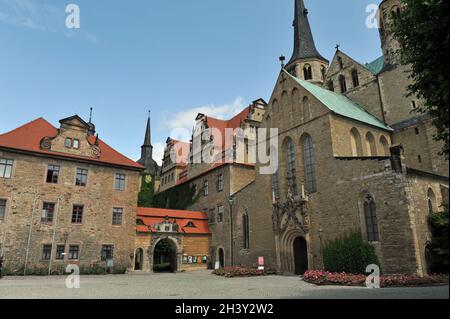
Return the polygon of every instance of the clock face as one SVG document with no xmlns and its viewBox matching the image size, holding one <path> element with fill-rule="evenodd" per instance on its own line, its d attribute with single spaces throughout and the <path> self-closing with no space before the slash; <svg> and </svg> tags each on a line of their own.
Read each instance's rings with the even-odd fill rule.
<svg viewBox="0 0 450 319">
<path fill-rule="evenodd" d="M 152 176 L 150 175 L 146 175 L 145 178 L 146 183 L 150 183 L 152 180 Z"/>
</svg>

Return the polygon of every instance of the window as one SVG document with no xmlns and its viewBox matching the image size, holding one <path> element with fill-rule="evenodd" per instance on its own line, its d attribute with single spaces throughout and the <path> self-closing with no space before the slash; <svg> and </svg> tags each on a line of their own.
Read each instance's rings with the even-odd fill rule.
<svg viewBox="0 0 450 319">
<path fill-rule="evenodd" d="M 352 77 L 353 87 L 358 87 L 359 85 L 359 76 L 357 70 L 353 70 L 352 73 Z"/>
<path fill-rule="evenodd" d="M 416 102 L 414 99 L 412 102 L 412 108 L 414 111 L 417 107 Z"/>
<path fill-rule="evenodd" d="M 304 75 L 304 79 L 307 80 L 312 80 L 312 69 L 310 65 L 305 65 L 305 67 L 303 69 Z"/>
<path fill-rule="evenodd" d="M 329 90 L 334 92 L 334 84 L 332 80 L 331 79 L 328 83 L 328 88 Z"/>
<path fill-rule="evenodd" d="M 104 261 L 108 260 L 109 259 L 113 259 L 113 255 L 114 247 L 113 245 L 104 245 L 102 246 L 101 255 L 101 260 Z"/>
<path fill-rule="evenodd" d="M 67 148 L 71 148 L 72 146 L 72 139 L 70 138 L 66 138 L 65 141 L 65 147 Z"/>
<path fill-rule="evenodd" d="M 347 88 L 345 76 L 344 75 L 340 75 L 339 77 L 339 81 L 342 94 L 343 93 L 347 92 Z"/>
<path fill-rule="evenodd" d="M 217 222 L 223 222 L 224 214 L 224 206 L 220 205 L 219 207 L 218 205 L 217 212 Z"/>
<path fill-rule="evenodd" d="M 195 224 L 191 221 L 189 221 L 185 226 L 185 228 L 196 228 Z"/>
<path fill-rule="evenodd" d="M 217 176 L 217 191 L 219 192 L 223 191 L 223 174 L 221 174 Z"/>
<path fill-rule="evenodd" d="M 123 174 L 117 173 L 115 177 L 115 190 L 120 191 L 124 191 L 125 189 L 125 181 L 126 177 L 125 174 Z"/>
<path fill-rule="evenodd" d="M 123 208 L 113 208 L 112 225 L 122 225 L 123 212 Z"/>
<path fill-rule="evenodd" d="M 249 219 L 248 214 L 247 212 L 243 214 L 243 219 L 242 223 L 243 227 L 243 247 L 244 249 L 248 249 L 250 248 L 249 237 Z"/>
<path fill-rule="evenodd" d="M 208 220 L 210 224 L 215 224 L 216 220 L 215 211 L 215 209 L 210 209 L 209 212 Z"/>
<path fill-rule="evenodd" d="M 72 218 L 71 220 L 73 224 L 81 224 L 83 220 L 83 216 L 84 206 L 80 205 L 74 205 L 73 207 Z"/>
<path fill-rule="evenodd" d="M 280 197 L 280 180 L 279 171 L 278 154 L 276 149 L 271 147 L 270 151 L 271 163 L 276 169 L 272 176 L 272 186 L 273 196 L 274 201 L 278 200 Z"/>
<path fill-rule="evenodd" d="M 285 150 L 287 154 L 287 159 L 288 163 L 287 168 L 288 169 L 287 173 L 287 177 L 290 189 L 293 195 L 298 195 L 298 191 L 296 179 L 296 163 L 295 146 L 292 140 L 293 139 L 288 138 L 286 142 Z"/>
<path fill-rule="evenodd" d="M 0 178 L 4 178 L 8 179 L 11 178 L 12 174 L 13 162 L 13 160 L 3 159 L 5 158 L 0 158 Z"/>
<path fill-rule="evenodd" d="M 80 186 L 84 187 L 87 185 L 88 171 L 89 170 L 85 169 L 77 168 L 76 179 L 76 186 Z"/>
<path fill-rule="evenodd" d="M 41 214 L 41 223 L 49 223 L 47 224 L 53 223 L 54 214 L 55 210 L 55 205 L 54 203 L 50 203 L 44 202 L 43 205 L 42 213 Z"/>
<path fill-rule="evenodd" d="M 78 260 L 79 258 L 79 246 L 77 245 L 71 245 L 69 246 L 68 259 L 71 260 Z"/>
<path fill-rule="evenodd" d="M 313 143 L 312 138 L 307 134 L 303 139 L 304 162 L 305 168 L 307 185 L 307 189 L 309 193 L 314 193 L 317 191 L 316 170 L 316 165 L 314 155 Z"/>
<path fill-rule="evenodd" d="M 418 155 L 418 163 L 422 163 L 422 159 L 421 155 Z"/>
<path fill-rule="evenodd" d="M 378 242 L 379 240 L 378 222 L 376 212 L 376 205 L 374 200 L 372 196 L 371 195 L 367 195 L 364 202 L 364 207 L 365 219 L 367 231 L 367 235 L 368 241 L 373 242 Z"/>
<path fill-rule="evenodd" d="M 57 184 L 58 182 L 60 171 L 60 166 L 56 165 L 48 165 L 47 175 L 46 182 L 49 183 Z"/>
<path fill-rule="evenodd" d="M 62 260 L 64 259 L 65 249 L 65 245 L 58 245 L 56 249 L 56 254 L 55 259 L 58 260 Z"/>
<path fill-rule="evenodd" d="M 415 130 L 415 134 L 418 135 L 420 134 L 419 128 L 416 127 Z"/>
<path fill-rule="evenodd" d="M 73 142 L 73 148 L 75 149 L 79 149 L 80 147 L 80 141 L 78 139 L 74 139 Z"/>
<path fill-rule="evenodd" d="M 7 203 L 6 199 L 0 199 L 0 221 L 4 221 L 5 220 L 6 212 L 6 207 Z"/>
<path fill-rule="evenodd" d="M 42 260 L 50 260 L 51 258 L 52 245 L 43 245 L 42 258 Z"/>
<path fill-rule="evenodd" d="M 436 198 L 434 193 L 432 189 L 430 188 L 429 187 L 427 194 L 427 198 L 429 214 L 434 214 L 432 213 L 437 212 L 436 205 Z"/>
<path fill-rule="evenodd" d="M 206 198 L 209 194 L 209 182 L 210 181 L 206 180 L 205 179 L 203 189 L 204 195 Z"/>
</svg>

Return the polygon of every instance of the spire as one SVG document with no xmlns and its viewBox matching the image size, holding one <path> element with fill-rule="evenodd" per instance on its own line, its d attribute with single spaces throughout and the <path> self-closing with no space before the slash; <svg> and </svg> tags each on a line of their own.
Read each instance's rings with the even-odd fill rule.
<svg viewBox="0 0 450 319">
<path fill-rule="evenodd" d="M 303 0 L 295 0 L 294 36 L 294 51 L 291 59 L 288 64 L 293 63 L 296 59 L 317 58 L 326 61 L 328 61 L 320 55 L 315 46 L 315 45 L 310 25 L 308 19 L 308 11 L 305 6 Z"/>
<path fill-rule="evenodd" d="M 146 130 L 144 142 L 143 146 L 151 146 L 151 111 L 149 111 L 148 117 Z"/>
</svg>

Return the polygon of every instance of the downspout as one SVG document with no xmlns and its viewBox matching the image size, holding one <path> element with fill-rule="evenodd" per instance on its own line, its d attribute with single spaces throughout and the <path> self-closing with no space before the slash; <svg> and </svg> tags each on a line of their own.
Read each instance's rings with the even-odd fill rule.
<svg viewBox="0 0 450 319">
<path fill-rule="evenodd" d="M 38 198 L 38 194 L 36 192 L 35 195 L 33 202 L 32 215 L 31 217 L 29 231 L 27 243 L 25 260 L 24 267 L 24 276 L 26 275 L 27 265 L 29 253 L 29 249 L 31 241 L 32 232 L 32 228 L 34 217 L 37 199 Z"/>
</svg>

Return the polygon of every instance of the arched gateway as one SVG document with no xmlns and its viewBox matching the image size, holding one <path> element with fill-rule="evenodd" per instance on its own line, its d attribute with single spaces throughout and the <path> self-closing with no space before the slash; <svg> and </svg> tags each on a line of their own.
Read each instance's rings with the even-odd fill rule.
<svg viewBox="0 0 450 319">
<path fill-rule="evenodd" d="M 153 272 L 176 272 L 178 268 L 177 251 L 177 246 L 170 238 L 166 238 L 158 241 L 155 246 L 153 254 Z"/>
</svg>

